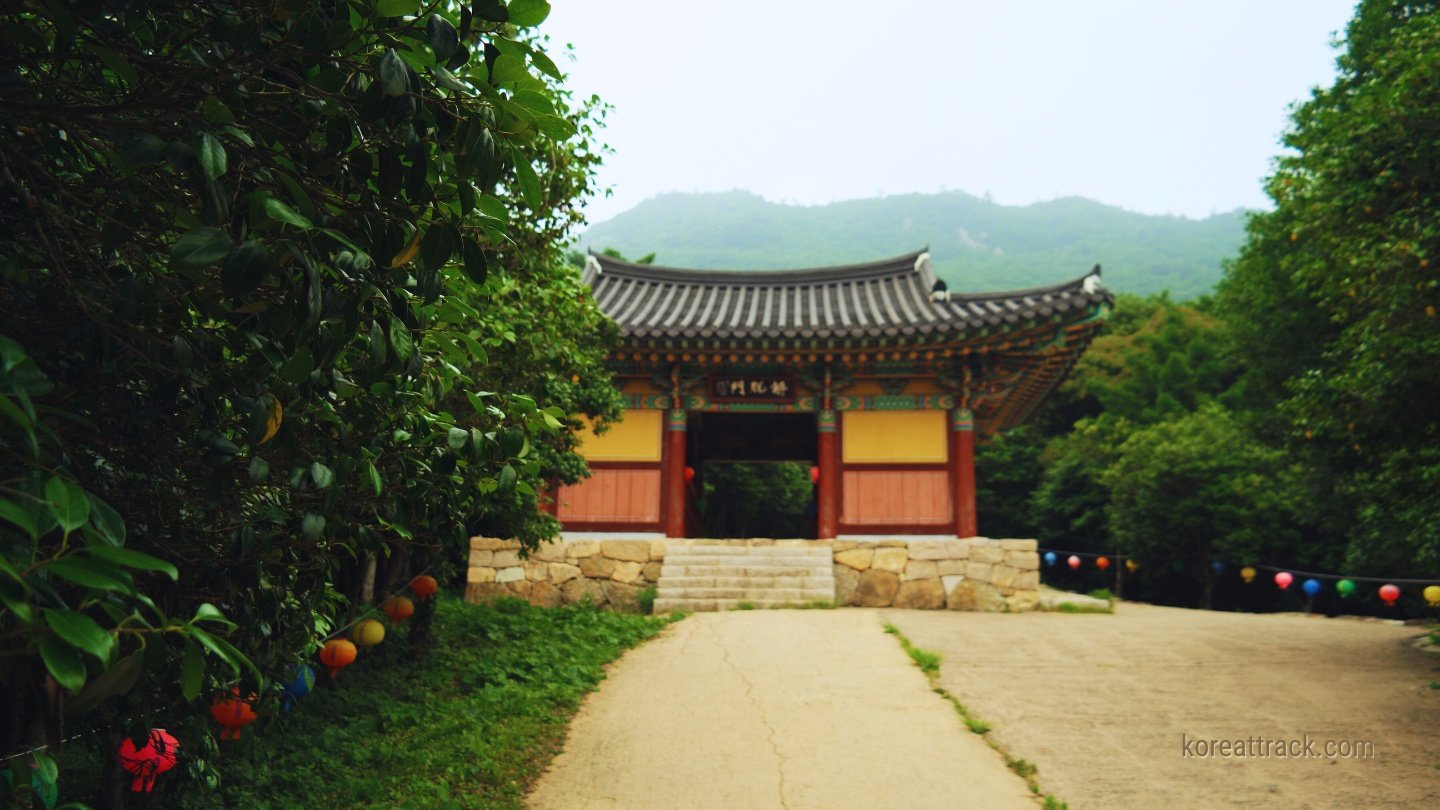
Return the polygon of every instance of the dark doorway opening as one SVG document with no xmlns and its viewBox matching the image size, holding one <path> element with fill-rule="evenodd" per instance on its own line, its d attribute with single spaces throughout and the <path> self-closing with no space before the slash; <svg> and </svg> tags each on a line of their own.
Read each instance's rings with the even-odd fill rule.
<svg viewBox="0 0 1440 810">
<path fill-rule="evenodd" d="M 816 536 L 816 495 L 811 473 L 818 454 L 817 432 L 814 414 L 730 413 L 692 413 L 687 434 L 687 465 L 695 470 L 702 534 L 706 537 L 733 538 L 759 537 L 778 538 L 812 538 Z"/>
</svg>

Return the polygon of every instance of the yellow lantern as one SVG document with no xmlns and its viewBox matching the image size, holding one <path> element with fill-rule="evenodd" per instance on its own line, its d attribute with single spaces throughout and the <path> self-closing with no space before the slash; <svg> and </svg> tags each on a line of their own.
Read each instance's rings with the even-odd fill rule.
<svg viewBox="0 0 1440 810">
<path fill-rule="evenodd" d="M 1255 568 L 1251 566 L 1245 566 L 1240 571 L 1241 576 L 1245 583 L 1251 583 L 1257 575 L 1257 572 Z"/>
<path fill-rule="evenodd" d="M 1430 605 L 1435 606 L 1440 606 L 1440 585 L 1430 585 L 1425 588 L 1423 592 L 1423 596 Z"/>
<path fill-rule="evenodd" d="M 1140 566 L 1138 562 L 1133 559 L 1126 559 L 1125 564 L 1126 568 L 1132 573 L 1137 570 Z"/>
<path fill-rule="evenodd" d="M 368 649 L 382 642 L 385 635 L 385 629 L 382 623 L 373 619 L 366 619 L 359 622 L 352 628 L 351 639 L 359 647 Z"/>
</svg>

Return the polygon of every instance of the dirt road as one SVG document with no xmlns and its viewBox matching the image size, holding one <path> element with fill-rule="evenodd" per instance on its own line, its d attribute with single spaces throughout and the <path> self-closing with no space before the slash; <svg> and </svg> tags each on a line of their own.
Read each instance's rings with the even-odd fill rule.
<svg viewBox="0 0 1440 810">
<path fill-rule="evenodd" d="M 966 730 L 950 705 L 932 693 L 925 678 L 883 628 L 877 612 L 859 610 L 698 613 L 670 628 L 665 635 L 626 655 L 612 669 L 601 689 L 587 700 L 571 728 L 566 746 L 528 800 L 536 810 L 591 808 L 718 810 L 932 808 L 1036 809 L 1026 786 L 980 738 Z"/>
<path fill-rule="evenodd" d="M 1440 659 L 1414 650 L 1409 643 L 1421 630 L 1346 619 L 1205 612 L 1122 603 L 1115 615 L 1041 613 L 1017 615 L 908 611 L 883 611 L 918 647 L 942 653 L 941 683 L 994 728 L 992 736 L 1014 755 L 1039 765 L 1038 783 L 1077 810 L 1093 808 L 1358 807 L 1440 807 L 1440 688 Z M 1373 758 L 1287 758 L 1271 757 L 1201 756 L 1209 740 L 1302 739 L 1307 735 L 1320 747 L 1328 740 L 1373 745 Z"/>
</svg>

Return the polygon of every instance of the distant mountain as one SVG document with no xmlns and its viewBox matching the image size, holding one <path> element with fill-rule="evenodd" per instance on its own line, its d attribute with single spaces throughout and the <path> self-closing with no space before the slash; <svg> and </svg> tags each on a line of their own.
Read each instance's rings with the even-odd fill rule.
<svg viewBox="0 0 1440 810">
<path fill-rule="evenodd" d="M 1168 289 L 1177 300 L 1209 293 L 1221 275 L 1221 260 L 1235 255 L 1243 241 L 1245 214 L 1239 210 L 1201 220 L 1140 214 L 1081 198 L 1065 198 L 1024 206 L 1004 206 L 960 192 L 900 195 L 811 206 L 777 205 L 749 192 L 662 194 L 583 232 L 578 241 L 582 249 L 614 248 L 632 259 L 655 251 L 657 265 L 711 269 L 783 269 L 852 263 L 894 256 L 929 245 L 935 271 L 958 291 L 1006 290 L 1056 283 L 1083 275 L 1096 263 L 1102 264 L 1105 282 L 1112 290 L 1145 294 Z"/>
</svg>

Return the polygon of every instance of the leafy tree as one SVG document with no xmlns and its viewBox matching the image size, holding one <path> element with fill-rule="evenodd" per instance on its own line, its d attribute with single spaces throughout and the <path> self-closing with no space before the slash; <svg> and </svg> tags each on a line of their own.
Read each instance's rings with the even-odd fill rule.
<svg viewBox="0 0 1440 810">
<path fill-rule="evenodd" d="M 1433 57 L 1440 45 L 1440 3 L 1365 0 L 1348 27 L 1337 81 L 1296 108 L 1284 142 L 1294 152 L 1281 156 L 1267 187 L 1276 209 L 1251 218 L 1248 243 L 1224 280 L 1220 301 L 1243 335 L 1236 348 L 1259 378 L 1255 386 L 1281 402 L 1291 437 L 1328 481 L 1331 531 L 1350 536 L 1349 562 L 1363 569 L 1391 569 L 1420 561 L 1429 572 L 1440 568 L 1440 413 L 1433 405 L 1440 397 L 1440 281 L 1432 264 L 1440 258 L 1440 138 L 1436 137 L 1440 98 Z"/>
<path fill-rule="evenodd" d="M 991 537 L 1033 537 L 1037 531 L 1029 502 L 1042 473 L 1039 456 L 1049 438 L 1032 426 L 1027 425 L 994 437 L 978 446 L 975 453 L 977 520 L 984 534 Z"/>
<path fill-rule="evenodd" d="M 704 516 L 705 534 L 711 537 L 751 537 L 800 538 L 813 536 L 815 531 L 814 492 L 807 465 L 792 462 L 740 463 L 711 462 L 704 465 L 701 478 L 702 496 L 701 510 Z"/>
<path fill-rule="evenodd" d="M 1292 555 L 1300 533 L 1301 499 L 1295 471 L 1281 452 L 1254 441 L 1240 421 L 1219 405 L 1209 404 L 1192 413 L 1134 431 L 1118 448 L 1115 460 L 1099 478 L 1111 495 L 1107 513 L 1111 532 L 1121 552 L 1153 569 L 1178 564 L 1200 587 L 1200 606 L 1210 608 L 1214 577 L 1211 561 L 1283 559 Z"/>
<path fill-rule="evenodd" d="M 545 0 L 461 4 L 412 0 L 222 0 L 198 5 L 91 1 L 6 6 L 0 13 L 0 108 L 7 136 L 0 145 L 0 321 L 14 342 L 5 343 L 7 435 L 0 458 L 0 525 L 4 707 L 6 752 L 57 725 L 68 703 L 73 725 L 105 731 L 97 745 L 109 757 L 120 737 L 159 715 L 186 747 L 189 776 L 213 780 L 214 746 L 199 696 L 234 683 L 235 669 L 254 664 L 241 687 L 273 701 L 267 681 L 313 651 L 317 637 L 340 622 L 364 591 L 366 560 L 382 562 L 394 582 L 425 568 L 443 574 L 479 521 L 532 507 L 548 477 L 580 474 L 553 439 L 568 412 L 613 409 L 595 383 L 574 380 L 598 368 L 607 334 L 580 292 L 559 251 L 603 148 L 593 142 L 603 110 L 594 99 L 575 104 L 530 29 L 549 13 Z M 70 612 L 83 616 L 104 638 L 54 625 Z M 46 702 L 31 697 L 48 676 L 66 696 Z M 199 625 L 223 614 L 237 624 L 227 637 Z M 82 684 L 104 681 L 110 696 L 87 703 Z M 41 378 L 54 386 L 32 410 Z"/>
</svg>

